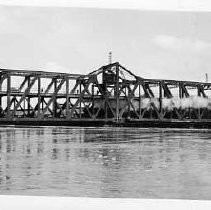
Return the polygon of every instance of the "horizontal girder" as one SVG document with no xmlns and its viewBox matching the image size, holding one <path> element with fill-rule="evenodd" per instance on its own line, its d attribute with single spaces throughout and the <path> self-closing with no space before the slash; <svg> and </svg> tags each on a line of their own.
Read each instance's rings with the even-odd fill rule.
<svg viewBox="0 0 211 210">
<path fill-rule="evenodd" d="M 80 77 L 84 78 L 82 77 L 86 76 L 82 74 L 73 74 L 65 73 L 55 72 L 39 71 L 20 70 L 5 69 L 1 69 L 0 67 L 0 74 L 2 75 L 7 74 L 5 75 L 20 76 L 39 76 L 45 78 L 54 78 L 52 77 L 61 78 L 67 77 L 69 78 L 76 79 Z"/>
</svg>

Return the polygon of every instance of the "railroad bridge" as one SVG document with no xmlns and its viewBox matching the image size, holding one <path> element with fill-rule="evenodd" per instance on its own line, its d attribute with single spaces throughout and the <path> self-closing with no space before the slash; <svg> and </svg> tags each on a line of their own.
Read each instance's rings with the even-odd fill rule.
<svg viewBox="0 0 211 210">
<path fill-rule="evenodd" d="M 196 127 L 211 128 L 211 83 L 171 80 L 149 79 L 143 78 L 134 74 L 119 63 L 115 62 L 100 68 L 86 75 L 55 72 L 33 71 L 22 70 L 0 69 L 0 124 L 52 125 L 107 125 L 137 126 L 146 127 L 150 126 L 167 127 Z"/>
</svg>

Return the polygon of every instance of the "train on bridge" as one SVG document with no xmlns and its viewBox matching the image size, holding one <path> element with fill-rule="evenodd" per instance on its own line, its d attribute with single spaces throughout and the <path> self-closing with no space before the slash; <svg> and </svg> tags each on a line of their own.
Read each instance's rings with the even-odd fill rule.
<svg viewBox="0 0 211 210">
<path fill-rule="evenodd" d="M 149 79 L 143 78 L 134 74 L 119 63 L 115 62 L 104 66 L 86 75 L 54 72 L 2 69 L 0 69 L 0 125 L 58 125 L 81 126 L 102 126 L 106 125 L 117 126 L 160 127 L 211 128 L 211 83 L 205 82 L 184 81 L 172 80 Z"/>
</svg>

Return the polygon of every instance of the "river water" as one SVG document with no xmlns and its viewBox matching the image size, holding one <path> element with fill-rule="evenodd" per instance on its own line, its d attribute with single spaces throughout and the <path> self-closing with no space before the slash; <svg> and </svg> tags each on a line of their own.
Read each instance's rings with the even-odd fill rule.
<svg viewBox="0 0 211 210">
<path fill-rule="evenodd" d="M 67 196 L 92 197 L 113 197 L 136 198 L 168 198 L 191 199 L 211 199 L 211 130 L 197 130 L 165 129 L 151 128 L 147 129 L 137 128 L 87 128 L 65 127 L 0 127 L 0 194 L 27 195 Z"/>
</svg>

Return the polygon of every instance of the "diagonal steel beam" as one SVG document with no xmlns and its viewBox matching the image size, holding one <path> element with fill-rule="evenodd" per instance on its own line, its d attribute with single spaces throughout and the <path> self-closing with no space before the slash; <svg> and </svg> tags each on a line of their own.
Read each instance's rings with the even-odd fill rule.
<svg viewBox="0 0 211 210">
<path fill-rule="evenodd" d="M 55 78 L 52 78 L 52 79 L 44 93 L 45 94 L 47 94 L 53 85 L 55 81 Z"/>
<path fill-rule="evenodd" d="M 47 109 L 51 114 L 52 116 L 53 114 L 53 112 L 50 108 L 49 106 Z M 47 103 L 43 97 L 43 102 L 47 107 Z"/>
<path fill-rule="evenodd" d="M 2 85 L 4 81 L 7 77 L 7 74 L 2 74 L 0 78 L 0 91 L 2 91 Z"/>
<path fill-rule="evenodd" d="M 178 118 L 178 119 L 182 120 L 183 117 L 182 116 L 179 112 L 177 108 L 175 106 L 173 110 L 175 111 L 175 112 Z"/>
<path fill-rule="evenodd" d="M 37 79 L 37 77 L 34 77 L 30 82 L 28 87 L 27 87 L 25 91 L 18 102 L 15 106 L 13 112 L 12 111 L 12 116 L 14 116 L 17 109 L 25 99 L 28 94 L 29 94 L 30 90 L 34 84 Z"/>
<path fill-rule="evenodd" d="M 149 85 L 150 84 L 146 84 L 146 86 L 148 90 L 149 94 L 150 92 L 151 97 L 154 97 L 154 94 Z"/>
<path fill-rule="evenodd" d="M 107 89 L 106 90 L 106 91 L 103 90 L 101 85 L 98 83 L 97 79 L 95 79 L 95 83 L 102 95 L 102 96 L 104 99 L 106 103 L 111 111 L 114 117 L 115 115 L 115 113 L 111 106 L 110 102 L 109 101 L 109 95 Z"/>
<path fill-rule="evenodd" d="M 75 112 L 76 109 L 80 102 L 81 104 L 82 100 L 82 99 L 84 95 L 88 90 L 89 86 L 90 86 L 91 82 L 93 82 L 94 79 L 93 76 L 90 76 L 83 90 L 79 95 L 79 97 L 72 108 L 70 112 L 70 119 L 72 117 L 74 112 Z"/>
<path fill-rule="evenodd" d="M 164 83 L 161 83 L 164 91 L 164 96 L 168 98 L 172 98 L 172 94 L 169 88 L 168 89 L 168 85 Z"/>
<path fill-rule="evenodd" d="M 13 97 L 10 101 L 9 107 L 11 107 L 14 102 L 16 101 L 16 97 Z M 8 106 L 7 106 L 4 111 L 7 112 L 8 108 Z"/>
<path fill-rule="evenodd" d="M 180 85 L 182 92 L 186 95 L 184 96 L 189 97 L 190 96 L 184 84 L 182 83 L 180 83 Z"/>
<path fill-rule="evenodd" d="M 25 110 L 20 104 L 20 108 L 24 115 L 25 115 Z M 15 100 L 13 101 L 18 103 L 18 101 L 15 97 L 14 99 Z"/>
<path fill-rule="evenodd" d="M 203 97 L 207 98 L 207 96 L 204 91 L 204 87 L 200 85 L 198 86 L 198 90 L 203 96 Z M 200 95 L 200 94 L 199 93 L 199 95 Z"/>
<path fill-rule="evenodd" d="M 150 98 L 150 95 L 146 86 L 146 84 L 142 84 L 142 87 L 144 91 L 146 97 L 149 98 Z"/>
<path fill-rule="evenodd" d="M 66 80 L 64 79 L 66 78 L 63 78 L 58 86 L 56 87 L 54 92 L 52 96 L 48 102 L 47 103 L 46 107 L 43 109 L 42 113 L 44 116 L 45 113 L 48 109 L 51 104 L 55 99 L 57 94 Z"/>
<path fill-rule="evenodd" d="M 151 102 L 150 104 L 155 111 L 158 117 L 158 119 L 162 120 L 161 119 L 163 118 L 162 112 L 161 114 L 158 109 L 154 103 L 155 102 Z"/>
<path fill-rule="evenodd" d="M 95 112 L 94 117 L 95 118 L 97 118 L 98 115 L 101 109 L 101 108 L 105 106 L 105 99 L 101 104 L 100 102 L 100 106 L 99 106 L 97 111 Z"/>
<path fill-rule="evenodd" d="M 81 80 L 76 80 L 76 83 L 73 88 L 70 92 L 70 94 L 74 94 L 79 85 L 80 83 L 81 85 Z"/>
<path fill-rule="evenodd" d="M 145 111 L 149 111 L 145 108 L 142 112 L 140 118 L 140 119 L 144 117 L 144 114 L 147 112 Z"/>
<path fill-rule="evenodd" d="M 29 78 L 30 77 L 26 76 L 21 84 L 19 88 L 19 92 L 20 91 L 22 90 L 24 86 L 27 82 L 29 79 Z"/>
<path fill-rule="evenodd" d="M 90 112 L 89 107 L 90 109 L 89 105 L 86 105 L 86 103 L 84 99 L 82 97 L 81 101 L 82 101 L 84 105 L 84 109 L 85 107 L 88 112 L 89 116 L 89 117 L 94 118 L 94 115 Z"/>
<path fill-rule="evenodd" d="M 131 101 L 132 99 L 133 97 L 134 99 L 134 93 L 138 86 L 138 84 L 137 82 L 134 86 L 133 90 L 132 88 L 132 91 L 130 87 L 128 87 L 129 92 L 130 92 L 128 96 L 126 96 L 126 94 L 125 93 L 126 98 L 127 102 L 127 104 L 125 104 L 125 105 L 121 110 L 119 115 L 121 119 L 122 117 L 122 116 L 125 111 L 127 107 L 127 106 L 131 106 L 132 107 L 134 111 L 138 118 L 139 116 L 134 107 L 134 106 Z"/>
</svg>

